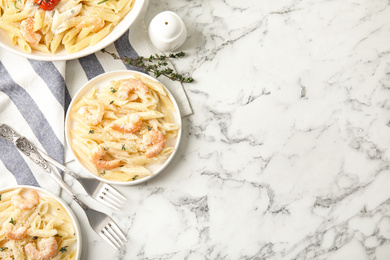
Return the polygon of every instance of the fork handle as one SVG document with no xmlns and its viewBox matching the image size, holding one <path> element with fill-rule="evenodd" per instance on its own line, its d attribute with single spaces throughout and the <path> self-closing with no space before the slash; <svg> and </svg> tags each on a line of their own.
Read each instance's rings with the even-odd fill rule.
<svg viewBox="0 0 390 260">
<path fill-rule="evenodd" d="M 61 179 L 59 175 L 55 173 L 51 166 L 48 163 L 41 155 L 38 151 L 37 148 L 24 137 L 22 137 L 17 139 L 15 143 L 17 148 L 38 165 L 64 189 L 67 194 L 85 210 L 89 209 L 88 208 L 83 202 L 79 200 L 77 196 L 76 196 L 65 182 Z"/>
<path fill-rule="evenodd" d="M 38 149 L 37 150 L 44 159 L 48 162 L 64 172 L 77 180 L 80 176 L 77 174 L 71 171 L 65 166 L 55 160 L 49 156 L 49 155 Z"/>
</svg>

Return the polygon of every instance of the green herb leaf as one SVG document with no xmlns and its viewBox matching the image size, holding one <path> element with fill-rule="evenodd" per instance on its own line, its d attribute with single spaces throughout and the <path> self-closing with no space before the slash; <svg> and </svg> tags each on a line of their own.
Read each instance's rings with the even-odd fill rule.
<svg viewBox="0 0 390 260">
<path fill-rule="evenodd" d="M 67 247 L 69 246 L 65 246 L 65 247 L 60 248 L 60 252 L 62 253 L 67 252 Z"/>
<path fill-rule="evenodd" d="M 121 150 L 126 151 L 125 144 L 123 144 Z"/>
<path fill-rule="evenodd" d="M 113 99 L 110 103 L 110 105 L 114 103 L 114 101 Z"/>
<path fill-rule="evenodd" d="M 89 134 L 94 134 L 94 130 L 93 129 L 89 131 Z"/>
<path fill-rule="evenodd" d="M 9 248 L 7 247 L 1 247 L 0 250 L 2 252 L 7 249 Z"/>
<path fill-rule="evenodd" d="M 148 124 L 148 131 L 151 131 L 152 129 Z"/>
<path fill-rule="evenodd" d="M 104 171 L 100 172 L 100 175 L 103 176 L 107 173 L 103 170 Z"/>
<path fill-rule="evenodd" d="M 170 59 L 177 58 L 181 58 L 185 56 L 185 52 L 181 52 L 174 54 L 169 54 L 169 56 L 155 54 L 147 58 L 140 56 L 138 58 L 120 57 L 117 54 L 109 52 L 103 49 L 101 51 L 110 55 L 115 59 L 121 60 L 125 63 L 132 66 L 143 69 L 144 70 L 153 73 L 157 78 L 162 75 L 174 81 L 190 83 L 195 80 L 191 77 L 186 77 L 180 74 L 175 73 L 173 69 L 168 67 L 168 62 L 166 61 L 169 57 Z M 113 93 L 117 92 L 115 90 Z"/>
<path fill-rule="evenodd" d="M 20 9 L 17 5 L 17 2 L 15 0 L 14 5 L 14 6 L 17 10 L 21 10 Z"/>
<path fill-rule="evenodd" d="M 34 236 L 33 239 L 36 240 L 38 239 L 38 236 Z"/>
<path fill-rule="evenodd" d="M 0 194 L 0 200 L 1 202 L 1 198 L 2 194 Z"/>
<path fill-rule="evenodd" d="M 99 2 L 96 4 L 101 4 L 107 2 L 109 0 L 104 0 Z"/>
<path fill-rule="evenodd" d="M 11 220 L 8 222 L 14 225 L 16 224 L 16 222 L 12 217 Z"/>
<path fill-rule="evenodd" d="M 132 179 L 133 181 L 137 179 L 139 176 L 140 175 L 134 175 Z"/>
<path fill-rule="evenodd" d="M 54 235 L 57 237 L 63 237 L 58 234 Z"/>
<path fill-rule="evenodd" d="M 112 93 L 114 93 L 118 91 L 114 88 L 112 87 L 110 88 Z"/>
</svg>

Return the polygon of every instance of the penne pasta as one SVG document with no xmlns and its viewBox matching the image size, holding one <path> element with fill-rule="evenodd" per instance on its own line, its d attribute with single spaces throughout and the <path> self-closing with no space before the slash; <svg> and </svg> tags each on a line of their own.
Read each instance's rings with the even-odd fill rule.
<svg viewBox="0 0 390 260">
<path fill-rule="evenodd" d="M 164 88 L 160 89 L 162 85 L 157 82 L 136 75 L 131 78 L 111 81 L 109 85 L 101 88 L 94 88 L 88 94 L 72 105 L 69 116 L 73 122 L 71 133 L 72 142 L 71 147 L 79 161 L 91 172 L 103 178 L 117 181 L 126 182 L 147 177 L 152 174 L 148 166 L 166 160 L 174 151 L 174 147 L 165 144 L 171 139 L 177 136 L 180 126 L 173 121 L 172 113 L 175 109 Z"/>
<path fill-rule="evenodd" d="M 17 45 L 25 52 L 29 53 L 33 50 L 46 53 L 55 53 L 63 49 L 70 53 L 77 52 L 89 46 L 95 45 L 108 35 L 119 22 L 131 11 L 135 0 L 111 0 L 107 1 L 95 0 L 61 0 L 53 10 L 47 11 L 42 8 L 32 0 L 18 1 L 4 0 L 0 2 L 0 29 L 5 30 L 8 34 L 11 40 L 12 44 Z M 44 4 L 50 2 L 46 0 Z M 42 47 L 43 44 L 46 48 Z"/>
<path fill-rule="evenodd" d="M 19 188 L 0 193 L 0 248 L 3 248 L 0 252 L 0 259 L 18 259 L 22 260 L 35 259 L 26 248 L 30 244 L 36 248 L 50 240 L 55 245 L 56 251 L 51 259 L 75 259 L 76 253 L 76 242 L 77 240 L 73 223 L 68 213 L 58 201 L 39 191 L 26 188 Z"/>
</svg>

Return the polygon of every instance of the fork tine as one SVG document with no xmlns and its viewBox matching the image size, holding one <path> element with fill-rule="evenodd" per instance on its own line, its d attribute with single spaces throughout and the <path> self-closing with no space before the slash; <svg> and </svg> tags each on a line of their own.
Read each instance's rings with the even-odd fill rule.
<svg viewBox="0 0 390 260">
<path fill-rule="evenodd" d="M 122 207 L 124 203 L 118 199 L 113 195 L 108 192 L 104 192 L 103 190 L 102 195 L 103 193 L 103 197 L 107 198 L 108 200 L 116 205 L 121 208 Z"/>
<path fill-rule="evenodd" d="M 110 240 L 121 248 L 124 244 L 124 243 L 118 236 L 112 228 L 111 227 L 111 232 L 110 230 L 107 226 L 107 225 L 103 228 L 107 231 L 105 232 L 110 238 Z"/>
<path fill-rule="evenodd" d="M 127 240 L 125 236 L 118 226 L 115 224 L 116 223 L 112 221 L 107 224 L 114 230 L 116 230 L 116 233 L 120 235 L 120 237 L 124 239 L 127 243 Z"/>
<path fill-rule="evenodd" d="M 117 250 L 121 249 L 120 248 L 120 246 L 113 243 L 107 235 L 107 234 L 111 236 L 111 234 L 108 234 L 110 233 L 103 231 L 105 230 L 101 230 L 99 233 L 100 236 L 107 242 Z"/>
<path fill-rule="evenodd" d="M 105 185 L 104 190 L 111 194 L 120 201 L 124 204 L 124 203 L 127 199 L 120 193 L 117 190 L 110 186 L 106 186 Z"/>
<path fill-rule="evenodd" d="M 109 227 L 105 226 L 106 231 L 110 233 L 117 243 L 121 245 L 122 246 L 124 245 L 124 241 L 120 238 L 116 232 L 112 227 L 113 226 L 109 225 L 107 226 Z"/>
<path fill-rule="evenodd" d="M 103 196 L 99 196 L 99 200 L 98 201 L 116 210 L 120 211 L 122 207 L 123 206 L 118 207 L 115 205 L 105 200 Z"/>
</svg>

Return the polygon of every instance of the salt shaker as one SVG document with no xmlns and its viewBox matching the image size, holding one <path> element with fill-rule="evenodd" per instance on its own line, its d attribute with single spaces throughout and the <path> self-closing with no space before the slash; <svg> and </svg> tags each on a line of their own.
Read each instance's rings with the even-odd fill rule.
<svg viewBox="0 0 390 260">
<path fill-rule="evenodd" d="M 179 48 L 183 44 L 186 39 L 187 35 L 187 30 L 185 25 L 182 19 L 175 13 L 171 11 L 164 11 L 155 16 L 152 20 L 149 25 L 149 37 L 152 43 L 155 47 L 163 52 L 171 52 Z"/>
</svg>

